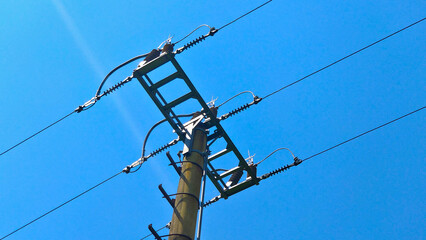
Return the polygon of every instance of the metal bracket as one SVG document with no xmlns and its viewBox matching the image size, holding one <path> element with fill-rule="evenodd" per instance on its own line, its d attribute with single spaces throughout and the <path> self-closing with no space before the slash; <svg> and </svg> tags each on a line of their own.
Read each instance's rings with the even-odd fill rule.
<svg viewBox="0 0 426 240">
<path fill-rule="evenodd" d="M 154 236 L 156 240 L 162 240 L 162 239 L 155 230 L 152 226 L 152 225 L 151 223 L 148 227 L 148 228 L 152 234 Z"/>
<path fill-rule="evenodd" d="M 158 187 L 161 192 L 162 193 L 164 198 L 167 198 L 165 199 L 167 200 L 173 209 L 175 206 L 175 199 L 171 199 L 167 193 L 162 186 L 162 185 L 161 183 Z"/>
<path fill-rule="evenodd" d="M 181 176 L 181 172 L 182 168 L 177 166 L 175 161 L 173 160 L 172 155 L 171 157 L 169 150 L 166 154 L 167 157 L 171 163 L 169 164 L 173 166 L 175 170 L 178 174 L 180 176 Z"/>
</svg>

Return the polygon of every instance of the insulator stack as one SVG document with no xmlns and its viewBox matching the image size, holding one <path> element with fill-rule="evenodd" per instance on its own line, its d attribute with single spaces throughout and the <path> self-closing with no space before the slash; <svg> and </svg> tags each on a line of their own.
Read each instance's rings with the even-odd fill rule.
<svg viewBox="0 0 426 240">
<path fill-rule="evenodd" d="M 210 201 L 206 203 L 202 206 L 206 207 L 212 204 L 213 202 L 214 204 L 214 201 Z"/>
<path fill-rule="evenodd" d="M 262 180 L 270 177 L 274 175 L 287 170 L 293 166 L 295 165 L 293 164 L 289 164 L 287 165 L 270 172 L 263 175 L 261 177 Z"/>
<path fill-rule="evenodd" d="M 160 153 L 174 145 L 179 141 L 174 141 L 172 142 L 171 142 L 155 150 L 148 155 L 150 157 L 152 157 Z"/>
<path fill-rule="evenodd" d="M 235 109 L 228 113 L 223 115 L 223 116 L 219 119 L 224 120 L 234 115 L 247 109 L 254 104 L 251 103 L 248 103 L 244 105 L 236 109 Z"/>
<path fill-rule="evenodd" d="M 221 198 L 218 196 L 214 198 L 203 204 L 203 207 L 206 207 L 210 205 L 215 202 L 216 202 Z"/>
<path fill-rule="evenodd" d="M 131 78 L 126 78 L 126 79 L 116 84 L 103 92 L 101 96 L 99 98 L 107 95 L 113 92 L 124 85 L 125 84 L 129 82 L 130 82 Z"/>
<path fill-rule="evenodd" d="M 186 44 L 182 47 L 178 49 L 177 50 L 177 51 L 175 52 L 180 53 L 192 47 L 206 39 L 209 35 L 203 35 L 199 37 L 189 43 Z"/>
</svg>

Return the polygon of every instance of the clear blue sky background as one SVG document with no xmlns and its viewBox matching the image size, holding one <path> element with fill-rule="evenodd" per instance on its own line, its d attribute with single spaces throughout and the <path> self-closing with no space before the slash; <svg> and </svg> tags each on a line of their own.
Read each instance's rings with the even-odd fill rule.
<svg viewBox="0 0 426 240">
<path fill-rule="evenodd" d="M 72 1 L 57 0 L 32 1 L 3 1 L 0 10 L 0 152 L 66 114 L 92 97 L 105 74 L 121 62 L 155 48 L 171 34 L 177 39 L 204 23 L 218 27 L 258 5 L 260 1 L 231 2 L 227 1 Z M 426 238 L 425 175 L 425 113 L 421 112 L 313 159 L 234 196 L 206 208 L 202 234 L 203 239 L 422 239 Z M 245 89 L 262 96 L 425 16 L 426 6 L 425 1 L 336 1 L 280 1 L 276 0 L 253 14 L 224 29 L 211 39 L 176 57 L 205 100 L 218 97 L 218 103 Z M 426 47 L 426 23 L 422 23 L 294 86 L 223 122 L 224 127 L 245 157 L 249 149 L 257 162 L 278 147 L 288 147 L 300 158 L 307 157 L 339 142 L 425 105 Z M 151 126 L 163 117 L 137 81 L 133 81 L 99 103 L 90 110 L 73 116 L 16 149 L 0 157 L 0 237 L 4 235 L 117 172 L 140 156 L 143 137 Z M 170 194 L 177 190 L 178 177 L 162 154 L 148 161 L 136 174 L 120 176 L 12 236 L 7 239 L 138 239 L 149 233 L 147 227 L 151 222 L 157 229 L 170 221 L 172 210 L 156 187 L 161 183 Z M 287 152 L 279 152 L 259 166 L 258 173 L 262 174 L 293 161 Z M 154 131 L 148 146 L 148 151 L 168 142 L 175 137 L 167 124 Z M 108 87 L 131 74 L 138 63 L 134 63 L 115 74 L 108 83 Z M 221 108 L 222 114 L 251 100 L 249 95 L 244 95 Z M 219 193 L 209 184 L 206 195 L 209 199 Z M 221 161 L 235 163 L 230 154 Z M 180 144 L 170 150 L 174 154 L 182 148 Z M 203 28 L 192 37 L 206 33 Z"/>
</svg>

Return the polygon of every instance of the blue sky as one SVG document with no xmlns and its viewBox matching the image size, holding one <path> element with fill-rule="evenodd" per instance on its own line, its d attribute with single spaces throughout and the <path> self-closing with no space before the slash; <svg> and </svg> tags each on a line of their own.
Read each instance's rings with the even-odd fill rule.
<svg viewBox="0 0 426 240">
<path fill-rule="evenodd" d="M 219 27 L 261 3 L 257 1 L 234 2 L 224 1 L 205 2 L 103 1 L 2 1 L 0 12 L 0 102 L 2 110 L 0 117 L 0 152 L 71 111 L 94 95 L 104 75 L 114 67 L 131 57 L 151 51 L 170 35 L 179 39 L 201 24 Z M 204 239 L 425 239 L 425 189 L 425 115 L 423 111 L 310 160 L 288 171 L 205 209 L 202 232 Z M 206 101 L 217 98 L 219 103 L 244 90 L 250 90 L 261 97 L 401 28 L 425 17 L 426 4 L 421 1 L 274 1 L 265 7 L 230 26 L 176 58 Z M 288 147 L 300 158 L 307 157 L 360 133 L 425 105 L 426 45 L 426 23 L 421 23 L 385 41 L 267 99 L 246 111 L 221 123 L 244 156 L 250 151 L 258 162 L 278 147 Z M 150 127 L 163 117 L 137 81 L 133 81 L 110 96 L 103 99 L 90 110 L 74 115 L 28 142 L 0 157 L 0 237 L 6 234 L 117 172 L 140 157 L 143 138 Z M 164 153 L 146 162 L 138 173 L 120 176 L 13 235 L 9 239 L 139 239 L 149 233 L 147 226 L 151 223 L 158 229 L 171 220 L 172 210 L 156 187 L 161 183 L 170 194 L 177 189 L 178 177 L 168 163 Z M 154 131 L 148 143 L 148 152 L 176 138 L 169 126 L 165 125 Z M 281 151 L 258 166 L 260 175 L 293 161 L 288 153 Z M 117 72 L 107 83 L 108 87 L 130 75 L 136 66 L 136 62 Z M 223 106 L 222 114 L 252 100 L 249 95 L 243 95 Z M 219 194 L 209 183 L 205 198 L 210 198 Z M 174 156 L 183 146 L 179 144 L 170 150 Z M 207 29 L 201 29 L 187 40 L 205 33 Z M 221 159 L 227 163 L 236 161 L 229 156 Z"/>
</svg>

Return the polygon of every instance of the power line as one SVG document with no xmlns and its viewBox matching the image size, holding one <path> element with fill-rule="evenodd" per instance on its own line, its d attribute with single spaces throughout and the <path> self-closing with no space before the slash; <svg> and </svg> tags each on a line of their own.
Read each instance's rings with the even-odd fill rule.
<svg viewBox="0 0 426 240">
<path fill-rule="evenodd" d="M 2 240 L 21 230 L 26 227 L 39 220 L 49 214 L 60 208 L 78 198 L 92 190 L 105 183 L 114 178 L 122 173 L 122 171 L 120 171 L 120 172 L 108 178 L 92 187 L 85 191 L 81 193 L 67 201 L 52 209 L 38 217 L 22 226 L 13 231 L 6 235 L 1 238 L 0 239 L 1 240 Z"/>
<path fill-rule="evenodd" d="M 210 29 L 209 33 L 208 33 L 197 38 L 186 44 L 182 47 L 176 50 L 175 54 L 179 54 L 203 41 L 208 37 L 210 36 L 214 36 L 218 31 L 228 26 L 242 18 L 246 16 L 264 6 L 272 1 L 273 0 L 270 0 L 255 8 L 235 19 L 230 22 L 227 23 L 218 29 L 209 26 L 205 24 L 201 25 L 195 29 L 190 33 L 184 37 L 184 38 L 172 44 L 173 45 L 174 45 L 181 41 L 190 35 L 198 29 L 203 26 L 208 26 Z"/>
<path fill-rule="evenodd" d="M 100 93 L 104 84 L 109 77 L 116 71 L 121 68 L 134 61 L 147 56 L 147 54 L 143 54 L 132 58 L 121 64 L 116 67 L 107 74 L 101 83 L 94 97 L 82 105 L 81 105 L 72 112 L 68 114 L 56 121 L 44 128 L 30 136 L 18 143 L 1 153 L 0 152 L 0 156 L 19 146 L 20 145 L 25 142 L 58 123 L 70 116 L 75 112 L 79 113 L 82 111 L 87 110 L 94 106 L 94 105 L 100 98 L 109 94 L 119 88 L 123 85 L 131 81 L 132 77 L 127 77 L 127 78 L 108 89 L 101 94 Z"/>
<path fill-rule="evenodd" d="M 220 30 L 232 24 L 242 18 L 248 15 L 264 6 L 273 1 L 271 0 L 268 1 L 259 6 L 244 14 L 230 22 L 224 25 L 218 29 L 216 30 Z"/>
<path fill-rule="evenodd" d="M 374 128 L 360 134 L 356 136 L 337 144 L 320 152 L 310 156 L 302 160 L 302 162 L 306 161 L 319 155 L 331 150 L 344 144 L 354 140 L 362 136 L 379 129 L 392 123 L 402 119 L 410 115 L 418 112 L 426 108 L 426 106 L 424 106 L 404 115 L 390 121 Z"/>
<path fill-rule="evenodd" d="M 263 180 L 272 176 L 276 174 L 281 173 L 287 170 L 292 167 L 299 165 L 302 162 L 306 161 L 315 157 L 331 150 L 340 146 L 356 139 L 367 134 L 379 129 L 390 124 L 402 119 L 408 116 L 418 112 L 426 108 L 426 106 L 417 109 L 413 111 L 401 116 L 383 124 L 371 129 L 353 137 L 346 140 L 326 149 L 301 160 L 295 159 L 295 163 L 289 164 L 281 167 L 275 170 L 265 174 L 261 176 L 262 181 Z"/>
<path fill-rule="evenodd" d="M 339 59 L 336 61 L 317 70 L 283 87 L 273 92 L 266 95 L 263 99 L 267 98 L 297 83 L 302 81 L 307 78 L 312 76 L 332 66 L 344 60 L 373 46 L 407 29 L 425 20 L 426 18 L 417 21 L 403 28 L 384 37 L 360 49 L 344 57 Z"/>
<path fill-rule="evenodd" d="M 0 156 L 1 156 L 6 153 L 22 144 L 35 136 L 46 130 L 56 124 L 60 122 L 70 116 L 77 111 L 74 111 L 66 115 L 58 120 L 54 122 L 42 129 L 30 136 L 23 140 L 11 147 L 1 153 Z"/>
</svg>

